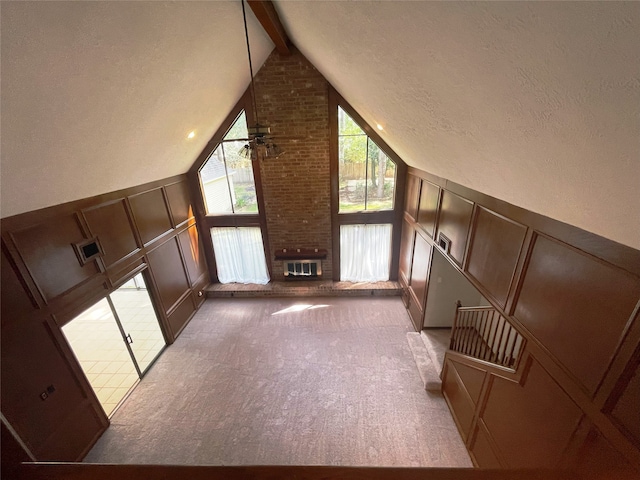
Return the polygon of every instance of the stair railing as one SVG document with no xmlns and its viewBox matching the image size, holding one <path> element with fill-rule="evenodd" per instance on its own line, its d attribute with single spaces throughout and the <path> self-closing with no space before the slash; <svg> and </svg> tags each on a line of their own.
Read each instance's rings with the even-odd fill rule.
<svg viewBox="0 0 640 480">
<path fill-rule="evenodd" d="M 504 317 L 493 307 L 462 307 L 458 301 L 450 342 L 450 350 L 504 367 L 515 370 L 524 347 L 525 340 L 509 321 Z"/>
</svg>

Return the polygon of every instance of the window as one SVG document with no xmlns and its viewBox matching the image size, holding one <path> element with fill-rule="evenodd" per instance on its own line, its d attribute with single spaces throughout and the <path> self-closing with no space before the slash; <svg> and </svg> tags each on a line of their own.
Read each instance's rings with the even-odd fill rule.
<svg viewBox="0 0 640 480">
<path fill-rule="evenodd" d="M 340 225 L 340 280 L 352 282 L 373 282 L 389 280 L 389 269 L 391 256 L 392 224 L 357 224 L 355 225 Z"/>
<path fill-rule="evenodd" d="M 330 87 L 329 95 L 331 131 L 332 142 L 330 148 L 331 172 L 332 233 L 333 261 L 332 270 L 334 280 L 355 282 L 362 281 L 372 282 L 397 279 L 400 235 L 402 226 L 404 186 L 407 170 L 406 164 L 384 141 L 381 137 L 337 91 Z"/>
<path fill-rule="evenodd" d="M 261 231 L 259 227 L 215 227 L 210 230 L 216 261 L 218 280 L 222 283 L 265 284 L 269 282 L 269 276 L 265 258 Z"/>
<path fill-rule="evenodd" d="M 245 112 L 242 111 L 216 149 L 211 153 L 199 171 L 199 176 L 205 202 L 206 211 L 208 215 L 248 214 L 256 214 L 258 210 L 258 204 L 251 160 L 241 157 L 238 152 L 246 143 L 248 136 Z"/>
<path fill-rule="evenodd" d="M 372 141 L 362 129 L 342 108 L 338 106 L 338 130 L 339 192 L 339 213 L 371 211 L 393 210 L 396 175 L 396 165 L 378 145 Z"/>
</svg>

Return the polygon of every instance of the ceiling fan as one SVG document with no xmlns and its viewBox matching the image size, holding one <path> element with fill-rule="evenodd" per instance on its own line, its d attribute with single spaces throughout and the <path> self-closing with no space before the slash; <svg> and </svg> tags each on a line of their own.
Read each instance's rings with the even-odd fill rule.
<svg viewBox="0 0 640 480">
<path fill-rule="evenodd" d="M 253 111 L 256 124 L 247 127 L 249 137 L 246 144 L 240 149 L 239 154 L 244 158 L 255 160 L 259 158 L 277 158 L 284 153 L 272 139 L 270 127 L 259 123 L 255 92 L 254 79 L 251 57 L 246 15 L 245 6 L 245 1 L 241 0 L 248 59 L 251 79 L 250 84 Z"/>
</svg>

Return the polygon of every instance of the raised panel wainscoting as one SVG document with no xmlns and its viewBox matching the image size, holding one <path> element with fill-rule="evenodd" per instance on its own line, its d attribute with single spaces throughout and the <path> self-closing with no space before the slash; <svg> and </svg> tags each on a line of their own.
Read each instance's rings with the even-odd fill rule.
<svg viewBox="0 0 640 480">
<path fill-rule="evenodd" d="M 410 169 L 407 183 L 399 277 L 406 294 L 407 307 L 418 331 L 422 328 L 422 316 L 429 299 L 420 295 L 428 285 L 434 251 L 447 257 L 457 270 L 487 299 L 491 306 L 508 324 L 521 338 L 518 348 L 519 362 L 504 367 L 450 350 L 446 353 L 441 386 L 472 458 L 477 466 L 514 468 L 563 467 L 591 473 L 613 468 L 624 474 L 640 468 L 640 454 L 638 366 L 640 362 L 640 252 L 579 229 L 533 213 L 415 169 Z"/>
<path fill-rule="evenodd" d="M 61 330 L 62 326 L 141 272 L 150 270 L 148 290 L 154 304 L 161 307 L 156 312 L 164 336 L 169 343 L 173 342 L 204 298 L 201 292 L 209 282 L 185 175 L 2 219 L 2 414 L 36 460 L 74 461 L 82 458 L 108 425 L 109 421 Z M 97 238 L 99 254 L 82 264 L 73 246 Z"/>
</svg>

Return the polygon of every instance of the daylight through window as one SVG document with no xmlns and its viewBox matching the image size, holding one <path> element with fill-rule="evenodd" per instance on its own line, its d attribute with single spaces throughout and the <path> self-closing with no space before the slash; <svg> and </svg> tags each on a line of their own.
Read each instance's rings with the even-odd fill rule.
<svg viewBox="0 0 640 480">
<path fill-rule="evenodd" d="M 248 138 L 247 126 L 245 112 L 242 111 L 219 145 L 208 158 L 199 171 L 200 181 L 208 215 L 234 214 L 254 214 L 258 212 L 258 208 L 254 178 L 251 160 L 243 158 L 238 153 Z"/>
<path fill-rule="evenodd" d="M 370 211 L 392 210 L 394 206 L 393 202 L 395 185 L 396 169 L 395 163 L 380 149 L 342 108 L 338 107 L 339 193 L 339 213 Z"/>
</svg>

